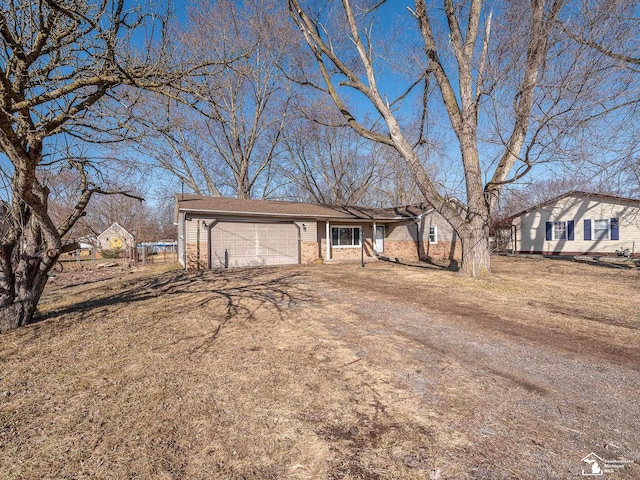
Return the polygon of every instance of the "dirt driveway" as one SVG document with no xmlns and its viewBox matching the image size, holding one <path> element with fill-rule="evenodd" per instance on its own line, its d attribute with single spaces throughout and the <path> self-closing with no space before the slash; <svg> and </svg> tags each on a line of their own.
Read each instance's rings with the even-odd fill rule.
<svg viewBox="0 0 640 480">
<path fill-rule="evenodd" d="M 411 267 L 378 262 L 361 269 L 351 264 L 196 273 L 147 271 L 82 286 L 56 282 L 41 305 L 46 321 L 0 337 L 0 470 L 9 478 L 171 478 L 418 479 L 587 478 L 580 474 L 592 464 L 580 461 L 592 452 L 617 470 L 607 478 L 640 478 L 640 272 L 581 265 L 559 261 L 498 258 L 491 278 L 475 282 L 433 267 Z"/>
</svg>

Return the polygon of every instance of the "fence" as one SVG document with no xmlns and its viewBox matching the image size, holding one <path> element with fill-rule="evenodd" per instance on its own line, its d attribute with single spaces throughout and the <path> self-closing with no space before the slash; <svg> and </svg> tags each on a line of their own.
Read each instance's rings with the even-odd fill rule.
<svg viewBox="0 0 640 480">
<path fill-rule="evenodd" d="M 102 252 L 92 249 L 80 249 L 70 252 L 62 254 L 59 259 L 62 266 L 75 267 L 84 267 L 93 268 L 105 263 L 117 263 L 123 265 L 142 265 L 154 263 L 172 263 L 178 261 L 177 248 L 176 244 L 143 244 L 135 247 L 117 250 L 109 250 Z"/>
</svg>

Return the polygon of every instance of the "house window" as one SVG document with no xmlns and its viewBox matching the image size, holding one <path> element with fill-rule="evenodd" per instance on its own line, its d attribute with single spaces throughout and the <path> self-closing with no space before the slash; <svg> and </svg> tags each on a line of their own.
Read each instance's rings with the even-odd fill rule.
<svg viewBox="0 0 640 480">
<path fill-rule="evenodd" d="M 609 219 L 595 219 L 594 222 L 594 240 L 609 240 L 610 223 Z"/>
<path fill-rule="evenodd" d="M 334 247 L 360 247 L 360 226 L 355 227 L 332 227 L 331 242 Z"/>
<path fill-rule="evenodd" d="M 429 231 L 429 243 L 432 244 L 436 244 L 438 243 L 437 226 L 430 226 Z"/>
<path fill-rule="evenodd" d="M 562 221 L 555 221 L 557 222 L 553 222 L 553 240 L 565 240 L 567 239 L 566 230 L 566 222 Z"/>
<path fill-rule="evenodd" d="M 569 220 L 567 221 L 552 221 L 546 222 L 546 232 L 545 237 L 546 241 L 559 240 L 564 240 L 573 241 L 575 237 L 575 220 Z"/>
</svg>

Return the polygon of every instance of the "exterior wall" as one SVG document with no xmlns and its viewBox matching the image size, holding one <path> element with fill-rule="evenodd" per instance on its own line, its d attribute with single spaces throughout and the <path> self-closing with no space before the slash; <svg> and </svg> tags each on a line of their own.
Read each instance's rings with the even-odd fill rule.
<svg viewBox="0 0 640 480">
<path fill-rule="evenodd" d="M 396 240 L 385 240 L 384 251 L 381 255 L 385 257 L 401 259 L 405 261 L 410 261 L 414 262 L 419 260 L 419 242 L 411 240 L 398 241 Z"/>
<path fill-rule="evenodd" d="M 330 223 L 330 227 L 362 227 L 364 230 L 364 257 L 373 257 L 372 228 L 372 224 L 367 225 L 363 223 L 355 222 L 346 222 L 336 221 Z M 342 246 L 340 247 L 330 246 L 330 259 L 361 259 L 361 247 L 348 247 Z M 317 224 L 317 241 L 320 247 L 320 254 L 322 259 L 326 260 L 326 222 L 320 220 Z"/>
<path fill-rule="evenodd" d="M 187 264 L 187 268 L 197 268 L 199 262 L 201 270 L 209 268 L 209 231 L 208 227 L 215 219 L 209 216 L 203 216 L 191 217 L 187 216 L 184 224 Z"/>
<path fill-rule="evenodd" d="M 314 241 L 313 242 L 307 241 L 300 241 L 300 264 L 312 264 L 318 259 L 322 258 L 320 254 L 318 242 Z"/>
<path fill-rule="evenodd" d="M 187 263 L 189 268 L 198 268 L 198 260 L 199 258 L 200 269 L 205 269 L 209 268 L 208 263 L 209 260 L 208 255 L 208 242 L 200 242 L 200 250 L 198 253 L 197 243 L 187 244 L 187 249 L 186 253 L 187 257 Z"/>
<path fill-rule="evenodd" d="M 462 256 L 462 248 L 461 243 L 450 224 L 438 212 L 433 212 L 420 219 L 418 223 L 412 221 L 394 225 L 388 225 L 386 234 L 384 255 L 391 257 L 396 257 L 411 261 L 416 261 L 420 259 L 449 260 L 460 260 Z M 432 226 L 436 229 L 436 243 L 430 243 L 429 233 Z"/>
<path fill-rule="evenodd" d="M 516 252 L 521 253 L 531 253 L 549 255 L 578 255 L 582 254 L 615 255 L 615 250 L 624 249 L 635 250 L 636 256 L 640 251 L 640 202 L 618 202 L 595 196 L 577 195 L 563 198 L 524 214 L 514 220 L 516 240 Z M 589 219 L 593 229 L 594 220 L 617 218 L 619 223 L 619 240 L 585 240 L 585 230 L 584 220 Z M 574 240 L 546 240 L 546 222 L 565 221 L 574 220 Z M 592 231 L 591 238 L 595 237 Z"/>
<path fill-rule="evenodd" d="M 384 252 L 378 252 L 381 256 L 395 258 L 412 262 L 427 258 L 442 260 L 460 259 L 462 254 L 461 244 L 452 228 L 444 218 L 435 212 L 423 217 L 417 225 L 415 221 L 408 221 L 401 223 L 388 223 L 376 222 L 376 225 L 385 226 Z M 369 220 L 368 224 L 344 223 L 336 221 L 330 223 L 331 227 L 338 226 L 363 226 L 365 241 L 365 257 L 374 257 L 372 238 L 373 226 Z M 331 259 L 360 259 L 360 248 L 338 247 L 331 247 Z M 319 222 L 317 227 L 321 258 L 326 258 L 326 222 Z M 437 242 L 429 244 L 429 231 L 432 226 L 437 228 Z"/>
<path fill-rule="evenodd" d="M 317 224 L 319 223 L 313 220 L 310 221 L 297 221 L 295 222 L 299 229 L 300 235 L 300 240 L 303 242 L 317 242 L 317 229 L 318 231 Z"/>
<path fill-rule="evenodd" d="M 314 219 L 310 221 L 299 221 L 295 222 L 299 229 L 300 235 L 300 264 L 311 264 L 321 257 L 319 248 L 319 244 L 317 240 L 318 232 L 317 223 Z"/>
<path fill-rule="evenodd" d="M 424 243 L 424 257 L 436 260 L 462 260 L 462 244 L 460 240 L 455 238 L 452 240 L 439 240 L 437 244 Z"/>
</svg>

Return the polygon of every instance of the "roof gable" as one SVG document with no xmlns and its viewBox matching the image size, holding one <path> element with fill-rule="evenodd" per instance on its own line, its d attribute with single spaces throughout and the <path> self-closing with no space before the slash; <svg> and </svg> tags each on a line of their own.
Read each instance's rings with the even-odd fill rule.
<svg viewBox="0 0 640 480">
<path fill-rule="evenodd" d="M 117 235 L 123 235 L 131 240 L 135 237 L 130 233 L 123 227 L 116 222 L 115 222 L 96 237 L 99 241 L 103 236 L 116 234 Z"/>
</svg>

